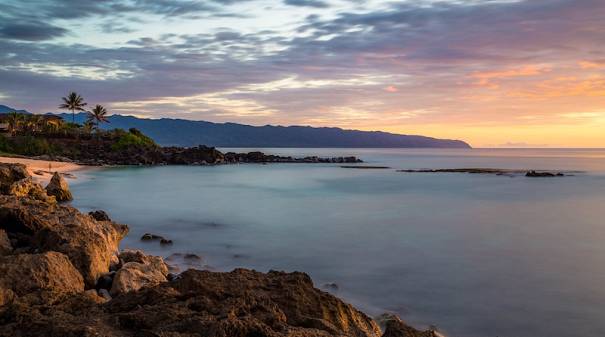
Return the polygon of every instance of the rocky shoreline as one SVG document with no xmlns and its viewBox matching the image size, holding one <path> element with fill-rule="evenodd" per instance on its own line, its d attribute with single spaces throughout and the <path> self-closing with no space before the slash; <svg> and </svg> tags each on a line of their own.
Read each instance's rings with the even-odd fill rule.
<svg viewBox="0 0 605 337">
<path fill-rule="evenodd" d="M 458 173 L 479 174 L 483 174 L 514 177 L 522 175 L 526 177 L 562 177 L 572 175 L 568 173 L 553 172 L 538 170 L 503 169 L 493 168 L 457 168 L 453 169 L 413 169 L 397 170 L 397 172 L 408 173 Z"/>
<path fill-rule="evenodd" d="M 171 147 L 131 145 L 119 149 L 115 149 L 115 143 L 109 140 L 97 139 L 86 140 L 82 139 L 49 139 L 53 147 L 57 149 L 56 153 L 29 157 L 34 159 L 53 160 L 64 162 L 70 162 L 81 165 L 94 166 L 117 165 L 211 165 L 249 163 L 333 163 L 344 164 L 359 163 L 364 162 L 355 156 L 335 157 L 325 157 L 313 156 L 299 157 L 271 155 L 258 151 L 244 153 L 228 152 L 224 153 L 215 148 L 202 145 L 191 147 Z"/>
<path fill-rule="evenodd" d="M 299 272 L 289 273 L 274 271 L 264 273 L 243 269 L 226 272 L 214 272 L 191 269 L 179 274 L 170 274 L 167 263 L 160 257 L 150 256 L 138 251 L 119 251 L 119 243 L 128 233 L 128 226 L 113 222 L 105 212 L 97 211 L 85 214 L 56 200 L 69 200 L 68 185 L 57 174 L 46 189 L 34 182 L 22 164 L 0 164 L 0 336 L 201 336 L 234 337 L 272 336 L 430 337 L 439 336 L 435 331 L 419 331 L 407 325 L 396 316 L 386 315 L 373 319 L 330 294 L 316 289 L 308 275 Z"/>
</svg>

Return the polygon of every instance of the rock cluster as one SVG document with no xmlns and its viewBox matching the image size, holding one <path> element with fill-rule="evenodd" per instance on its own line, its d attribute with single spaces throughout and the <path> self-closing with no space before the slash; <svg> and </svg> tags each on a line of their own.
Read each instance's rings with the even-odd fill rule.
<svg viewBox="0 0 605 337">
<path fill-rule="evenodd" d="M 288 156 L 267 155 L 259 151 L 243 153 L 228 152 L 224 156 L 224 161 L 228 163 L 358 163 L 363 162 L 355 156 L 345 157 L 338 157 L 324 158 L 316 156 L 311 156 L 299 158 Z"/>
<path fill-rule="evenodd" d="M 245 153 L 237 153 L 231 152 L 223 153 L 215 148 L 202 145 L 191 147 L 130 146 L 120 149 L 114 148 L 115 140 L 101 137 L 100 138 L 88 139 L 51 138 L 45 139 L 62 152 L 51 155 L 42 155 L 41 159 L 52 159 L 64 161 L 71 161 L 86 165 L 215 165 L 227 163 L 357 163 L 362 161 L 355 157 L 343 157 L 325 158 L 314 156 L 299 158 L 284 156 L 268 155 L 257 151 Z"/>
<path fill-rule="evenodd" d="M 561 177 L 565 175 L 562 173 L 554 173 L 550 172 L 540 171 L 530 170 L 532 171 L 528 171 L 525 175 L 527 177 Z"/>
<path fill-rule="evenodd" d="M 435 337 L 432 331 L 421 332 L 406 325 L 396 317 L 388 319 L 383 333 L 375 321 L 350 305 L 327 293 L 314 288 L 312 280 L 306 274 L 277 272 L 261 273 L 240 268 L 231 272 L 213 272 L 190 269 L 176 276 L 168 273 L 168 268 L 161 257 L 148 256 L 139 251 L 124 251 L 118 254 L 118 243 L 129 232 L 126 226 L 112 222 L 104 212 L 81 213 L 72 207 L 36 198 L 29 194 L 17 196 L 7 194 L 12 189 L 4 189 L 0 199 L 0 336 L 47 336 L 51 337 L 76 336 L 126 336 L 295 337 L 327 336 L 352 337 Z M 29 177 L 18 174 L 20 168 L 8 169 L 0 165 L 2 187 Z"/>
</svg>

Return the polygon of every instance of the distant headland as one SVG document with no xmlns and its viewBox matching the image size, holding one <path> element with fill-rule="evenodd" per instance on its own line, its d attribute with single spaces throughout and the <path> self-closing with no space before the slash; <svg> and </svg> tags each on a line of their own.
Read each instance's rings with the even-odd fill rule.
<svg viewBox="0 0 605 337">
<path fill-rule="evenodd" d="M 293 126 L 275 126 L 271 125 L 255 126 L 233 123 L 218 123 L 180 119 L 148 119 L 115 114 L 107 117 L 109 123 L 101 125 L 101 129 L 112 129 L 119 128 L 127 130 L 131 128 L 136 128 L 153 139 L 157 143 L 164 146 L 182 146 L 187 147 L 202 144 L 217 147 L 251 147 L 332 148 L 472 148 L 469 144 L 460 140 L 440 139 L 416 135 L 405 135 L 376 131 L 345 130 L 340 128 L 328 127 Z M 83 124 L 89 116 L 85 112 L 75 114 L 55 113 L 59 116 L 67 120 L 74 118 L 74 122 Z M 9 107 L 0 105 L 0 113 L 17 110 Z M 27 112 L 22 109 L 18 112 Z"/>
</svg>

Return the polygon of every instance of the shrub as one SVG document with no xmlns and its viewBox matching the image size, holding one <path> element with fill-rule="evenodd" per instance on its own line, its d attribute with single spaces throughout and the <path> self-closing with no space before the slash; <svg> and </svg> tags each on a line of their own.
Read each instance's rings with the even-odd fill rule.
<svg viewBox="0 0 605 337">
<path fill-rule="evenodd" d="M 113 134 L 117 137 L 117 141 L 112 145 L 112 150 L 119 151 L 131 147 L 158 147 L 153 140 L 136 129 L 132 128 L 127 132 L 119 129 L 113 130 Z"/>
<path fill-rule="evenodd" d="M 0 135 L 0 152 L 8 153 L 12 153 L 13 151 L 13 145 L 11 141 L 5 136 L 1 134 Z"/>
</svg>

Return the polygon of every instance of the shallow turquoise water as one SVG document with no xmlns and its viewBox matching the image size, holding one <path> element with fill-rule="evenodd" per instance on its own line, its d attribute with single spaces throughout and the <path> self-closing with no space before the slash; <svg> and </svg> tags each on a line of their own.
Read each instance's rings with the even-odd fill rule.
<svg viewBox="0 0 605 337">
<path fill-rule="evenodd" d="M 262 149 L 266 152 L 281 154 L 357 155 L 371 164 L 392 166 L 392 170 L 352 170 L 328 164 L 286 164 L 195 167 L 114 168 L 87 172 L 85 177 L 72 184 L 76 206 L 83 210 L 104 209 L 117 221 L 129 224 L 132 232 L 123 242 L 124 248 L 140 248 L 165 257 L 177 252 L 191 252 L 204 256 L 203 267 L 220 270 L 244 267 L 265 271 L 272 269 L 309 272 L 318 287 L 333 282 L 339 286 L 336 294 L 372 315 L 387 311 L 397 312 L 408 322 L 421 326 L 435 325 L 449 336 L 505 337 L 544 336 L 605 336 L 605 150 L 427 150 L 369 149 Z M 394 169 L 460 167 L 522 168 L 585 171 L 570 177 L 546 179 L 462 174 L 422 174 L 398 173 Z M 164 235 L 175 241 L 172 247 L 161 247 L 156 243 L 142 243 L 138 238 L 146 232 Z"/>
</svg>

